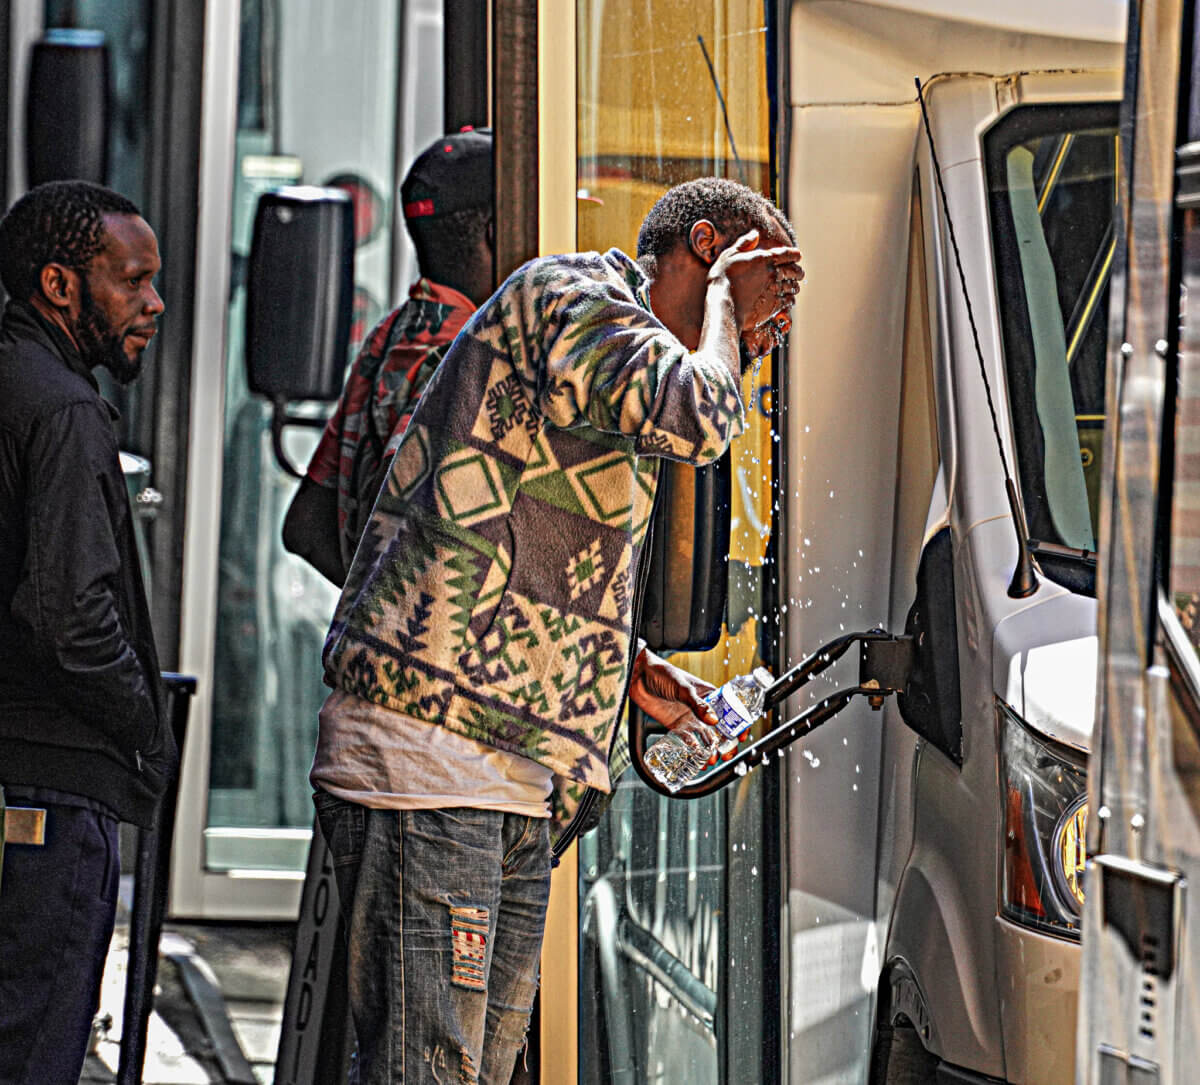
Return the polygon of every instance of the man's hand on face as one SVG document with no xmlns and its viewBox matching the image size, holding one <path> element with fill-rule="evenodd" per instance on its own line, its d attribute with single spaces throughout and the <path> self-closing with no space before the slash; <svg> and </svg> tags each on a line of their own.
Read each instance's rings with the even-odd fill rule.
<svg viewBox="0 0 1200 1085">
<path fill-rule="evenodd" d="M 716 717 L 712 709 L 703 701 L 715 687 L 644 648 L 635 659 L 629 693 L 630 699 L 646 714 L 670 730 L 695 721 L 711 726 L 716 724 Z M 714 743 L 717 735 L 712 735 Z"/>
<path fill-rule="evenodd" d="M 729 282 L 737 330 L 741 334 L 753 333 L 778 315 L 789 310 L 804 275 L 799 249 L 788 246 L 758 249 L 759 234 L 757 230 L 750 230 L 724 249 L 714 262 L 709 272 L 709 280 L 724 276 Z"/>
</svg>

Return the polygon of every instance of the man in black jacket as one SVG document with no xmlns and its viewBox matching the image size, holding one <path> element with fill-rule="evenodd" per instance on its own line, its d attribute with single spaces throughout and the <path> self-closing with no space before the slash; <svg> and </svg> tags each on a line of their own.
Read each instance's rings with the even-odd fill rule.
<svg viewBox="0 0 1200 1085">
<path fill-rule="evenodd" d="M 178 756 L 162 707 L 159 671 L 113 424 L 117 413 L 102 399 L 92 370 L 103 364 L 120 383 L 134 379 L 164 306 L 152 283 L 160 267 L 156 236 L 131 202 L 114 192 L 84 182 L 56 182 L 34 188 L 0 220 L 0 277 L 10 298 L 0 326 L 0 781 L 9 804 L 45 808 L 45 845 L 8 845 L 0 891 L 0 1085 L 76 1085 L 82 1066 L 114 921 L 119 871 L 117 821 L 148 826 Z"/>
</svg>

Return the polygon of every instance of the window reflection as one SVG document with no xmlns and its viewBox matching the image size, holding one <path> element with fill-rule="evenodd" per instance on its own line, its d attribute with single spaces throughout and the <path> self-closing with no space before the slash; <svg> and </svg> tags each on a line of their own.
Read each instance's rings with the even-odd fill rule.
<svg viewBox="0 0 1200 1085">
<path fill-rule="evenodd" d="M 362 230 L 355 256 L 356 308 L 351 355 L 393 295 L 394 242 L 391 203 L 395 189 L 398 65 L 402 4 L 397 0 L 367 0 L 348 7 L 311 0 L 243 0 L 232 240 L 233 267 L 225 374 L 224 455 L 206 863 L 208 868 L 303 869 L 312 814 L 308 780 L 319 709 L 326 692 L 321 679 L 320 651 L 338 593 L 303 561 L 283 551 L 279 529 L 297 482 L 276 464 L 271 447 L 269 405 L 248 393 L 243 358 L 245 271 L 258 195 L 271 188 L 296 183 L 349 187 Z M 285 452 L 295 464 L 307 464 L 320 430 L 289 427 L 284 433 Z M 329 406 L 292 404 L 294 413 L 325 414 Z"/>
</svg>

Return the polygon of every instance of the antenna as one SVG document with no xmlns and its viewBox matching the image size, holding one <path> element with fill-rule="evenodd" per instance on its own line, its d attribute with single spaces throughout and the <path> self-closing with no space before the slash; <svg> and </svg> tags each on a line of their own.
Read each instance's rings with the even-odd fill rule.
<svg viewBox="0 0 1200 1085">
<path fill-rule="evenodd" d="M 1039 583 L 1036 568 L 1028 542 L 1028 531 L 1010 472 L 1002 441 L 991 389 L 963 268 L 955 231 L 948 204 L 921 83 L 918 77 L 915 82 L 934 172 L 968 317 L 997 447 L 1004 475 L 1006 493 L 1018 544 L 1018 559 L 1008 589 L 1010 598 L 1026 598 L 1036 591 Z"/>
<path fill-rule="evenodd" d="M 705 42 L 701 35 L 697 35 L 697 39 L 705 59 L 719 104 L 721 108 L 725 127 L 732 155 L 738 167 L 743 183 L 746 181 L 745 168 L 737 150 L 725 100 L 716 72 Z"/>
</svg>

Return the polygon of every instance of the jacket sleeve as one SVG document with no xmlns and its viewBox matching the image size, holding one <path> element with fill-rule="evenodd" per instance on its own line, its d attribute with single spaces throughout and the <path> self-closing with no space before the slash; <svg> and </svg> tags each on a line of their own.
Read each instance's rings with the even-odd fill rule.
<svg viewBox="0 0 1200 1085">
<path fill-rule="evenodd" d="M 38 679 L 65 708 L 106 735 L 133 760 L 157 734 L 157 701 L 129 635 L 129 616 L 121 614 L 118 601 L 121 570 L 116 530 L 128 527 L 129 506 L 125 491 L 111 492 L 120 479 L 102 458 L 118 455 L 111 427 L 99 404 L 83 402 L 64 408 L 35 426 L 28 450 L 28 537 L 25 563 L 12 602 L 13 618 L 28 629 L 35 655 L 47 669 Z"/>
<path fill-rule="evenodd" d="M 626 288 L 613 280 L 597 280 L 573 267 L 549 260 L 535 263 L 523 285 L 529 300 L 523 307 L 523 332 L 535 342 L 529 356 L 543 359 L 544 370 L 540 398 L 543 412 L 552 423 L 565 428 L 584 422 L 601 431 L 637 438 L 639 451 L 699 464 L 715 461 L 746 426 L 740 386 L 721 359 L 688 350 L 659 320 L 640 306 Z"/>
</svg>

